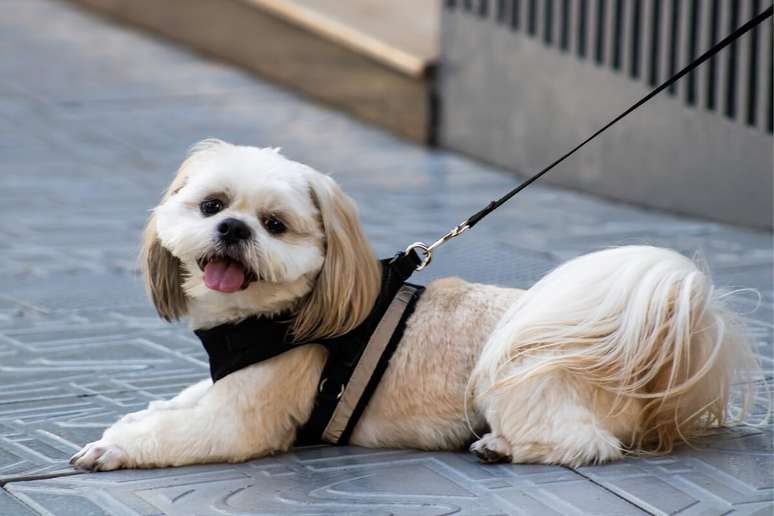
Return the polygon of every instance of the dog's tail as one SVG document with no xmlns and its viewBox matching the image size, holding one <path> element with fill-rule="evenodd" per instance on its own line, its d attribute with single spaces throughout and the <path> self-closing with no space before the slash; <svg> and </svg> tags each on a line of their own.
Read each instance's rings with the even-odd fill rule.
<svg viewBox="0 0 774 516">
<path fill-rule="evenodd" d="M 505 316 L 487 343 L 474 371 L 473 380 L 479 396 L 506 388 L 518 387 L 520 383 L 553 372 L 567 373 L 615 396 L 614 411 L 636 398 L 641 408 L 639 425 L 625 441 L 632 450 L 660 452 L 670 452 L 675 441 L 688 441 L 710 426 L 728 424 L 732 418 L 729 409 L 731 387 L 737 371 L 757 372 L 757 363 L 735 318 L 723 307 L 722 300 L 705 274 L 689 259 L 673 251 L 648 246 L 631 246 L 600 251 L 571 260 L 546 276 L 524 294 Z M 742 414 L 746 413 L 753 391 L 748 383 Z"/>
</svg>

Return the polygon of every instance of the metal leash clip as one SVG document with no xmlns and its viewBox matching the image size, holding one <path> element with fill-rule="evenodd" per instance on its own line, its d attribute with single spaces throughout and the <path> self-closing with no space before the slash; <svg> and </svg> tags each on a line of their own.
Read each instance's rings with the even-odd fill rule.
<svg viewBox="0 0 774 516">
<path fill-rule="evenodd" d="M 432 260 L 432 253 L 435 249 L 449 240 L 460 235 L 470 227 L 467 220 L 456 226 L 443 236 L 430 245 L 428 245 L 422 242 L 414 242 L 405 249 L 405 253 L 409 253 L 413 250 L 417 250 L 422 255 L 422 259 L 420 263 L 416 268 L 416 271 L 420 271 L 430 264 Z"/>
</svg>

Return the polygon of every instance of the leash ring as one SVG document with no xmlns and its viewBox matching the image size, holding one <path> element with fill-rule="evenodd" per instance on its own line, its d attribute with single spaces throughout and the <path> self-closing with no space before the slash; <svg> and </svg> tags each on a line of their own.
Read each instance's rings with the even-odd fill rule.
<svg viewBox="0 0 774 516">
<path fill-rule="evenodd" d="M 406 255 L 413 250 L 418 250 L 422 256 L 420 264 L 416 267 L 416 271 L 420 271 L 430 264 L 432 260 L 432 251 L 431 247 L 424 243 L 420 242 L 416 242 L 409 245 L 405 250 Z"/>
</svg>

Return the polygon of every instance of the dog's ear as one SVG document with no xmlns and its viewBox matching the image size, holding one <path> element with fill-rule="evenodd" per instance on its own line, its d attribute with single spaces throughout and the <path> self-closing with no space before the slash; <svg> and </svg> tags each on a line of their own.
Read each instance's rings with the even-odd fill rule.
<svg viewBox="0 0 774 516">
<path fill-rule="evenodd" d="M 176 257 L 161 244 L 156 229 L 155 215 L 151 215 L 144 231 L 141 259 L 142 267 L 145 279 L 146 289 L 159 315 L 168 321 L 178 320 L 187 313 L 187 300 L 182 285 L 183 280 L 180 260 Z"/>
<path fill-rule="evenodd" d="M 159 239 L 156 227 L 156 216 L 152 213 L 144 230 L 143 243 L 140 257 L 142 269 L 145 277 L 146 289 L 159 315 L 168 321 L 177 320 L 186 315 L 188 311 L 188 303 L 183 287 L 183 271 L 180 260 L 164 247 Z M 165 202 L 183 188 L 187 181 L 191 164 L 196 160 L 230 145 L 222 140 L 211 138 L 200 141 L 191 147 L 187 157 L 183 162 L 177 172 L 175 177 L 163 196 L 160 205 Z"/>
<path fill-rule="evenodd" d="M 310 179 L 311 196 L 319 210 L 325 238 L 325 259 L 314 288 L 301 308 L 294 322 L 293 330 L 296 340 L 306 340 L 341 335 L 355 328 L 368 316 L 378 294 L 381 282 L 381 268 L 359 223 L 355 206 L 352 200 L 344 194 L 335 182 L 325 174 L 313 173 Z"/>
<path fill-rule="evenodd" d="M 146 290 L 160 316 L 168 321 L 177 320 L 187 314 L 187 299 L 182 286 L 183 282 L 183 273 L 180 260 L 164 247 L 159 239 L 156 227 L 156 216 L 152 212 L 143 233 L 143 242 L 140 255 L 141 267 L 145 278 Z M 161 200 L 161 205 L 184 186 L 186 181 L 185 166 L 188 160 L 181 165 L 175 178 L 170 185 Z"/>
</svg>

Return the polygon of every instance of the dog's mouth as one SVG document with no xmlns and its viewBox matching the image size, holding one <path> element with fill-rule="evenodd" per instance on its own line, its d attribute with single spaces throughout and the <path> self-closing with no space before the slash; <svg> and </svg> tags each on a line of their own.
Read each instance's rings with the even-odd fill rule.
<svg viewBox="0 0 774 516">
<path fill-rule="evenodd" d="M 250 266 L 239 260 L 232 257 L 224 256 L 209 256 L 198 260 L 198 264 L 204 275 L 204 283 L 209 289 L 226 293 L 230 293 L 246 289 L 250 283 L 257 280 L 257 275 Z"/>
</svg>

